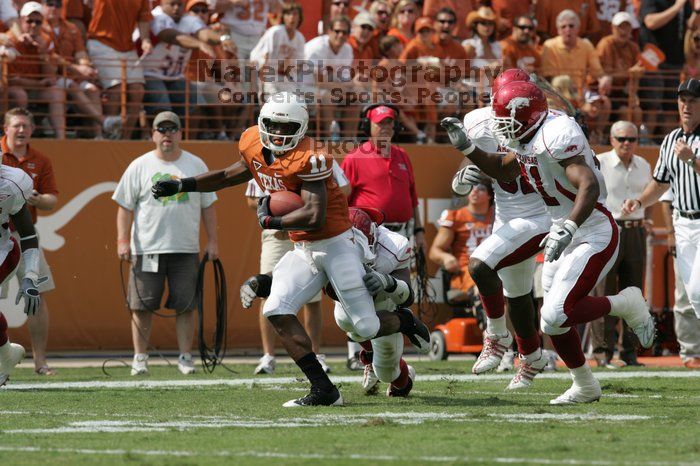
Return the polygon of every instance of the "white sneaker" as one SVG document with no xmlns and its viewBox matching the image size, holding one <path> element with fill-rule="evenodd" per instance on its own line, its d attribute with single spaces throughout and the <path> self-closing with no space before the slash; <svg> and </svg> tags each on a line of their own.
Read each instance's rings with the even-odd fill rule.
<svg viewBox="0 0 700 466">
<path fill-rule="evenodd" d="M 141 375 L 145 375 L 149 373 L 148 362 L 148 354 L 144 353 L 139 353 L 134 355 L 134 358 L 132 363 L 131 374 L 132 376 Z"/>
<path fill-rule="evenodd" d="M 497 368 L 496 367 L 496 372 L 500 373 L 512 371 L 514 369 L 514 365 L 515 353 L 510 348 L 503 356 Z"/>
<path fill-rule="evenodd" d="M 581 403 L 589 403 L 597 401 L 600 399 L 602 393 L 600 385 L 596 379 L 592 379 L 594 383 L 584 386 L 579 386 L 574 382 L 570 388 L 557 398 L 550 400 L 550 405 L 565 405 Z"/>
<path fill-rule="evenodd" d="M 0 387 L 6 384 L 9 379 L 10 374 L 16 365 L 20 363 L 25 358 L 25 349 L 20 345 L 7 341 L 0 349 Z"/>
<path fill-rule="evenodd" d="M 379 380 L 374 371 L 372 364 L 368 364 L 364 366 L 364 374 L 362 384 L 363 389 L 366 395 L 374 395 L 378 392 L 379 384 Z"/>
<path fill-rule="evenodd" d="M 486 334 L 484 338 L 483 348 L 477 360 L 472 369 L 472 373 L 477 374 L 481 374 L 489 371 L 499 366 L 504 355 L 508 351 L 513 342 L 513 338 L 509 331 L 504 335 L 500 336 L 496 335 Z M 511 370 L 512 368 L 512 353 L 511 351 Z"/>
<path fill-rule="evenodd" d="M 516 374 L 507 387 L 508 390 L 514 390 L 528 388 L 532 385 L 533 380 L 536 375 L 543 371 L 548 364 L 547 358 L 543 353 L 539 358 L 529 364 L 524 356 L 520 356 L 520 365 Z"/>
<path fill-rule="evenodd" d="M 638 338 L 642 347 L 646 348 L 650 348 L 653 344 L 656 332 L 655 321 L 649 311 L 649 307 L 640 289 L 636 287 L 628 287 L 618 293 L 625 297 L 627 302 L 627 306 L 621 306 L 617 309 L 611 310 L 610 315 L 622 317 L 630 328 L 634 331 Z"/>
<path fill-rule="evenodd" d="M 276 365 L 276 361 L 274 356 L 268 354 L 264 354 L 260 359 L 260 361 L 254 371 L 254 375 L 263 374 L 273 374 L 275 370 Z"/>
<path fill-rule="evenodd" d="M 178 362 L 178 370 L 184 375 L 189 375 L 195 373 L 196 370 L 194 364 L 192 356 L 190 353 L 185 353 L 179 355 Z"/>
<path fill-rule="evenodd" d="M 322 368 L 326 374 L 331 373 L 331 369 L 328 365 L 325 360 L 325 355 L 323 354 L 318 354 L 316 357 Z"/>
</svg>

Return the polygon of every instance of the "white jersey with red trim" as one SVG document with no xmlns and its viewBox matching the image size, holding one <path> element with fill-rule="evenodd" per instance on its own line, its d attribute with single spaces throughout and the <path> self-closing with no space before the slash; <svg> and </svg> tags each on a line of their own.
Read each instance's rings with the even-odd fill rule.
<svg viewBox="0 0 700 466">
<path fill-rule="evenodd" d="M 521 166 L 521 171 L 527 176 L 530 183 L 541 195 L 554 223 L 562 223 L 572 211 L 577 190 L 569 181 L 560 162 L 579 155 L 583 156 L 587 164 L 593 171 L 599 183 L 600 191 L 595 209 L 585 223 L 600 221 L 609 222 L 609 213 L 604 206 L 607 196 L 604 179 L 598 168 L 598 162 L 580 126 L 570 117 L 559 112 L 550 112 L 530 142 L 513 149 Z"/>
<path fill-rule="evenodd" d="M 14 247 L 9 230 L 10 216 L 18 213 L 22 208 L 26 202 L 27 198 L 32 195 L 33 187 L 33 183 L 31 179 L 22 169 L 1 165 L 0 168 L 0 264 L 5 261 L 7 255 Z"/>
<path fill-rule="evenodd" d="M 525 178 L 520 175 L 515 181 L 505 183 L 494 180 L 493 185 L 496 210 L 496 218 L 503 223 L 515 218 L 528 218 L 548 215 L 542 199 Z M 471 141 L 484 152 L 505 155 L 507 151 L 499 145 L 491 129 L 491 106 L 486 106 L 467 113 L 464 118 L 464 126 Z"/>
<path fill-rule="evenodd" d="M 270 0 L 249 0 L 247 3 L 243 2 L 237 5 L 230 5 L 224 12 L 221 23 L 228 26 L 231 31 L 237 34 L 248 36 L 262 36 L 266 29 L 268 20 L 268 14 L 270 10 Z"/>
<path fill-rule="evenodd" d="M 176 44 L 171 44 L 156 40 L 158 34 L 167 29 L 174 29 L 182 34 L 194 36 L 199 31 L 206 28 L 206 24 L 199 18 L 188 14 L 184 15 L 177 23 L 173 18 L 162 12 L 158 13 L 153 9 L 153 18 L 151 25 L 152 38 L 155 44 L 152 53 L 145 57 L 143 61 L 144 75 L 155 78 L 168 81 L 184 79 L 184 70 L 192 53 L 192 49 L 183 48 Z"/>
<path fill-rule="evenodd" d="M 372 269 L 381 273 L 388 274 L 408 267 L 410 263 L 411 249 L 408 239 L 398 233 L 394 232 L 380 225 L 376 230 L 376 235 L 374 248 L 375 254 L 375 260 Z M 394 310 L 396 305 L 385 293 L 381 293 L 374 298 L 375 306 L 375 310 Z"/>
</svg>

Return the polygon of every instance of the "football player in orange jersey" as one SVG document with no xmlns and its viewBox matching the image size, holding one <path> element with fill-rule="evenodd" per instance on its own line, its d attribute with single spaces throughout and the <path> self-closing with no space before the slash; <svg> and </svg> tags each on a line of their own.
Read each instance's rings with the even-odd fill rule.
<svg viewBox="0 0 700 466">
<path fill-rule="evenodd" d="M 310 339 L 296 315 L 300 307 L 307 302 L 330 281 L 348 315 L 348 328 L 342 328 L 362 341 L 402 332 L 423 354 L 429 350 L 430 336 L 428 328 L 407 309 L 375 312 L 373 300 L 363 282 L 366 273 L 362 262 L 372 255 L 365 237 L 352 229 L 348 214 L 347 200 L 332 178 L 332 157 L 316 146 L 314 140 L 304 135 L 309 121 L 306 106 L 295 94 L 283 92 L 271 97 L 261 110 L 257 125 L 242 133 L 239 146 L 242 159 L 225 169 L 209 172 L 196 177 L 156 182 L 151 190 L 156 198 L 190 191 L 209 192 L 240 184 L 254 178 L 259 185 L 271 192 L 287 190 L 298 193 L 304 202 L 302 207 L 283 216 L 272 216 L 269 210 L 269 195 L 259 199 L 258 218 L 261 228 L 287 230 L 296 247 L 282 258 L 273 271 L 274 281 L 268 276 L 256 276 L 256 290 L 259 297 L 267 297 L 263 312 L 275 328 L 288 353 L 311 382 L 311 392 L 302 398 L 285 402 L 284 407 L 323 405 L 342 405 L 342 396 L 323 370 L 312 350 Z M 407 303 L 412 299 L 410 287 L 403 282 L 402 292 Z M 394 284 L 386 280 L 386 288 Z"/>
</svg>

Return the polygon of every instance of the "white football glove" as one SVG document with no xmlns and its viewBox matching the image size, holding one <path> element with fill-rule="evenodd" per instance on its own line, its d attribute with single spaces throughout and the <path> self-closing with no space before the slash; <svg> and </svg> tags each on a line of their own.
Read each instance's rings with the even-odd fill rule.
<svg viewBox="0 0 700 466">
<path fill-rule="evenodd" d="M 578 227 L 572 220 L 567 220 L 561 225 L 552 225 L 549 234 L 543 238 L 539 245 L 540 247 L 544 247 L 544 260 L 547 262 L 551 262 L 556 261 L 571 242 L 578 228 Z"/>
<path fill-rule="evenodd" d="M 48 277 L 42 277 L 36 280 L 26 277 L 21 280 L 20 287 L 16 296 L 16 300 L 15 304 L 18 304 L 23 297 L 25 302 L 24 311 L 27 316 L 34 316 L 40 307 L 41 298 L 38 286 L 42 283 L 48 280 Z"/>
<path fill-rule="evenodd" d="M 462 122 L 458 118 L 452 117 L 445 117 L 440 124 L 446 130 L 451 143 L 455 148 L 464 154 L 467 155 L 473 151 L 474 146 L 468 137 Z"/>
<path fill-rule="evenodd" d="M 459 170 L 454 176 L 452 180 L 452 189 L 454 193 L 460 196 L 467 196 L 475 185 L 488 183 L 488 179 L 476 165 L 469 165 Z"/>
<path fill-rule="evenodd" d="M 252 305 L 253 301 L 258 297 L 255 291 L 252 286 L 251 280 L 246 281 L 240 288 L 240 296 L 242 307 L 245 309 L 249 309 Z"/>
</svg>

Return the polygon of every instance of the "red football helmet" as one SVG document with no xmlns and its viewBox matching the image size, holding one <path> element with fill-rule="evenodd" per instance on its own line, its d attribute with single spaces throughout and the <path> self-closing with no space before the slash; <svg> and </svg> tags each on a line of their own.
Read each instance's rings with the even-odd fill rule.
<svg viewBox="0 0 700 466">
<path fill-rule="evenodd" d="M 368 240 L 369 245 L 372 247 L 375 243 L 377 226 L 383 222 L 383 213 L 379 210 L 374 208 L 358 207 L 351 207 L 348 209 L 349 213 L 349 217 L 353 227 L 361 231 Z"/>
<path fill-rule="evenodd" d="M 529 74 L 525 71 L 521 69 L 517 68 L 511 68 L 504 71 L 497 76 L 494 80 L 492 86 L 492 96 L 496 94 L 500 88 L 507 84 L 511 82 L 517 82 L 519 81 L 530 82 L 531 78 Z"/>
<path fill-rule="evenodd" d="M 544 94 L 534 83 L 521 81 L 506 84 L 493 96 L 492 107 L 492 126 L 494 134 L 502 145 L 511 146 L 520 141 L 534 131 L 544 119 L 548 112 L 547 100 Z"/>
</svg>

